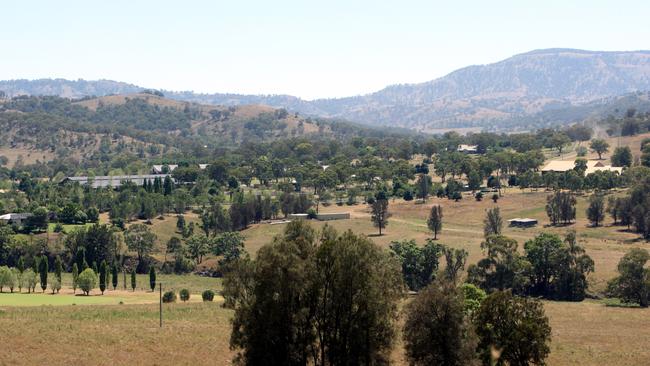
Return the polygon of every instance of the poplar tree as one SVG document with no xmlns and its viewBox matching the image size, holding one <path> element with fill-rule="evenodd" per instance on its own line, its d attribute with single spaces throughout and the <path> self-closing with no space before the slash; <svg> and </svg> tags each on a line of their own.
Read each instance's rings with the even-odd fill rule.
<svg viewBox="0 0 650 366">
<path fill-rule="evenodd" d="M 43 256 L 39 262 L 38 268 L 38 272 L 40 276 L 40 282 L 43 293 L 47 287 L 48 269 L 48 262 L 47 257 Z"/>
<path fill-rule="evenodd" d="M 100 290 L 102 294 L 103 295 L 106 288 L 107 280 L 107 270 L 108 268 L 106 263 L 105 260 L 101 262 L 99 273 L 99 284 Z"/>
</svg>

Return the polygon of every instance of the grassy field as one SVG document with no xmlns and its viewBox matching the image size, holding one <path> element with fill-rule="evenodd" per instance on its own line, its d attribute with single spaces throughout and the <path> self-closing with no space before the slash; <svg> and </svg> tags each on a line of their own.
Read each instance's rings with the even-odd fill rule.
<svg viewBox="0 0 650 366">
<path fill-rule="evenodd" d="M 154 304 L 132 305 L 127 303 L 123 305 L 12 307 L 0 307 L 0 341 L 7 352 L 2 353 L 0 364 L 23 365 L 43 364 L 60 365 L 93 363 L 98 365 L 121 364 L 144 365 L 212 364 L 217 365 L 230 364 L 233 354 L 228 346 L 231 311 L 221 307 L 219 302 L 209 303 L 191 302 L 187 303 L 165 304 L 163 309 L 164 325 L 161 330 L 158 326 L 158 306 Z M 586 301 L 579 303 L 544 302 L 553 330 L 549 364 L 562 366 L 606 364 L 612 366 L 645 365 L 650 363 L 650 350 L 647 346 L 647 340 L 650 335 L 650 310 L 644 309 L 607 307 L 599 302 Z M 405 365 L 399 340 L 392 357 L 395 364 Z"/>
<path fill-rule="evenodd" d="M 59 295 L 22 295 L 0 294 L 0 344 L 13 351 L 0 357 L 0 364 L 85 364 L 92 357 L 92 364 L 170 365 L 175 364 L 229 364 L 233 354 L 228 346 L 231 311 L 221 308 L 218 303 L 204 304 L 200 302 L 200 292 L 209 288 L 217 291 L 221 285 L 220 279 L 192 276 L 159 276 L 166 289 L 188 288 L 193 293 L 191 302 L 165 305 L 165 326 L 162 330 L 157 327 L 157 293 L 148 292 L 148 275 L 137 275 L 138 289 L 135 293 L 128 291 L 108 291 L 106 295 L 85 297 L 72 295 L 68 289 Z M 595 261 L 596 271 L 589 278 L 591 290 L 597 293 L 604 289 L 607 281 L 616 275 L 616 263 L 629 248 L 650 246 L 637 235 L 612 224 L 608 217 L 604 226 L 593 228 L 589 226 L 585 216 L 587 196 L 578 196 L 577 220 L 573 225 L 550 228 L 544 208 L 547 192 L 511 189 L 495 204 L 489 198 L 477 203 L 470 195 L 458 202 L 433 197 L 423 204 L 398 200 L 390 202 L 389 210 L 393 214 L 383 236 L 376 236 L 377 229 L 372 226 L 368 207 L 364 205 L 321 207 L 322 212 L 351 212 L 351 220 L 333 221 L 326 223 L 341 231 L 350 229 L 367 235 L 380 246 L 387 247 L 392 240 L 414 239 L 421 244 L 430 236 L 425 222 L 432 204 L 440 204 L 443 208 L 443 229 L 438 242 L 469 251 L 468 264 L 475 263 L 483 256 L 480 246 L 483 237 L 482 224 L 486 209 L 498 206 L 504 218 L 529 217 L 539 219 L 540 225 L 527 229 L 505 228 L 504 233 L 518 241 L 521 251 L 525 241 L 544 231 L 565 235 L 570 230 L 576 230 L 579 241 Z M 650 334 L 650 309 L 605 306 L 604 302 L 590 300 L 579 303 L 545 302 L 545 308 L 553 329 L 549 364 L 562 366 L 606 364 L 612 366 L 650 364 L 650 349 L 647 345 Z M 253 255 L 275 235 L 281 233 L 285 225 L 257 224 L 242 232 L 246 239 L 246 249 Z M 161 245 L 175 232 L 175 218 L 171 216 L 161 220 L 153 220 L 152 228 L 157 234 Z M 393 362 L 398 365 L 405 364 L 400 340 L 393 351 Z M 312 222 L 313 227 L 322 228 L 326 222 Z M 77 343 L 81 338 L 86 352 L 81 351 Z M 70 279 L 64 276 L 64 287 L 68 286 Z M 45 304 L 61 306 L 36 306 Z"/>
</svg>

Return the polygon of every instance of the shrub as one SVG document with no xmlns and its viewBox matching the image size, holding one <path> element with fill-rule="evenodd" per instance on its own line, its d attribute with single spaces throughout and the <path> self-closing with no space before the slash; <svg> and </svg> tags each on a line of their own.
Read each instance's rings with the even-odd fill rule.
<svg viewBox="0 0 650 366">
<path fill-rule="evenodd" d="M 188 289 L 181 289 L 179 293 L 180 297 L 180 299 L 184 302 L 188 301 L 190 297 L 190 293 Z"/>
<path fill-rule="evenodd" d="M 483 195 L 483 193 L 481 192 L 477 192 L 475 196 L 476 201 L 482 201 Z"/>
<path fill-rule="evenodd" d="M 62 224 L 57 222 L 53 229 L 55 233 L 60 233 L 64 232 L 64 228 Z"/>
<path fill-rule="evenodd" d="M 87 268 L 80 274 L 77 281 L 79 288 L 83 291 L 85 295 L 88 295 L 91 290 L 96 287 L 98 279 L 96 274 L 91 268 Z"/>
<path fill-rule="evenodd" d="M 310 209 L 307 210 L 307 217 L 310 219 L 315 219 L 316 217 L 316 212 L 315 210 L 310 208 Z"/>
<path fill-rule="evenodd" d="M 52 294 L 57 293 L 60 291 L 61 287 L 61 282 L 60 280 L 56 275 L 50 283 L 50 288 L 52 292 Z"/>
<path fill-rule="evenodd" d="M 176 293 L 173 291 L 168 291 L 163 294 L 163 298 L 162 299 L 163 303 L 172 303 L 176 301 Z"/>
<path fill-rule="evenodd" d="M 499 195 L 496 193 L 492 195 L 492 199 L 494 203 L 498 203 L 497 202 L 499 199 Z"/>
<path fill-rule="evenodd" d="M 202 297 L 203 301 L 208 301 L 212 302 L 214 298 L 214 291 L 210 290 L 205 290 L 204 292 L 203 290 Z"/>
</svg>

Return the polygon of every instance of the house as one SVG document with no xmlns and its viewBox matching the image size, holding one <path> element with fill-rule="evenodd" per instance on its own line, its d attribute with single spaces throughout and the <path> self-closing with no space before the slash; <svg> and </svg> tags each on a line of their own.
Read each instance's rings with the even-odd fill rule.
<svg viewBox="0 0 650 366">
<path fill-rule="evenodd" d="M 208 168 L 207 167 L 211 164 L 198 164 L 200 170 L 204 170 Z"/>
<path fill-rule="evenodd" d="M 8 225 L 13 225 L 22 226 L 23 221 L 24 221 L 33 215 L 30 213 L 6 213 L 8 214 L 0 215 L 0 222 L 1 222 Z"/>
<path fill-rule="evenodd" d="M 101 176 L 89 177 L 85 176 L 67 177 L 61 181 L 61 184 L 72 183 L 78 183 L 82 185 L 86 185 L 90 184 L 92 188 L 103 188 L 108 187 L 117 188 L 121 186 L 123 182 L 132 182 L 137 185 L 143 185 L 145 180 L 152 181 L 157 178 L 159 179 L 163 179 L 168 176 L 172 176 L 169 174 L 150 174 L 148 175 L 134 175 L 112 176 Z"/>
<path fill-rule="evenodd" d="M 153 165 L 152 168 L 152 174 L 166 174 L 171 173 L 179 166 L 176 164 L 168 164 L 170 165 L 164 164 L 160 164 L 162 165 Z"/>
<path fill-rule="evenodd" d="M 458 152 L 469 154 L 474 154 L 478 153 L 478 146 L 476 145 L 474 145 L 460 144 L 457 149 Z"/>
<path fill-rule="evenodd" d="M 339 220 L 346 219 L 350 219 L 350 213 L 348 212 L 341 212 L 337 213 L 319 213 L 316 215 L 316 219 L 322 221 Z"/>
<path fill-rule="evenodd" d="M 538 222 L 538 220 L 529 218 L 516 218 L 508 220 L 508 222 L 510 226 L 521 227 L 530 227 L 535 226 Z"/>
<path fill-rule="evenodd" d="M 550 160 L 541 170 L 542 174 L 550 172 L 564 172 L 572 170 L 575 168 L 575 162 L 568 160 Z M 610 165 L 605 165 L 602 161 L 596 160 L 587 160 L 587 168 L 585 172 L 585 176 L 586 175 L 593 173 L 597 171 L 611 171 L 620 174 L 622 173 L 623 169 L 622 167 L 613 167 Z"/>
</svg>

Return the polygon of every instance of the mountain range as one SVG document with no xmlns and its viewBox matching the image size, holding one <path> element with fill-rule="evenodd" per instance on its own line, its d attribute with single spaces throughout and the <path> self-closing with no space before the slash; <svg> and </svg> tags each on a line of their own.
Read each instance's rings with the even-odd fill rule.
<svg viewBox="0 0 650 366">
<path fill-rule="evenodd" d="M 648 98 L 643 92 L 650 91 L 650 51 L 601 52 L 570 49 L 546 49 L 520 54 L 492 64 L 465 67 L 440 78 L 423 83 L 393 85 L 366 95 L 329 99 L 306 100 L 287 95 L 202 94 L 186 91 L 163 91 L 166 97 L 205 104 L 230 105 L 261 104 L 316 116 L 345 119 L 366 124 L 398 126 L 424 131 L 453 128 L 472 127 L 493 130 L 516 128 L 527 128 L 540 124 L 568 123 L 567 116 L 579 120 L 593 116 L 593 112 L 603 113 L 617 108 L 607 106 L 618 103 L 623 98 L 626 104 L 636 105 L 629 98 L 640 98 L 638 103 L 646 106 Z M 55 95 L 72 98 L 140 92 L 144 87 L 126 83 L 106 80 L 97 81 L 53 79 L 0 81 L 0 90 L 11 96 L 24 94 L 35 95 Z"/>
</svg>

